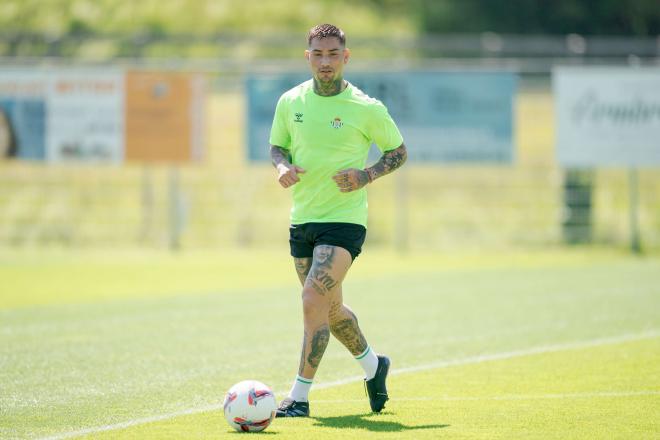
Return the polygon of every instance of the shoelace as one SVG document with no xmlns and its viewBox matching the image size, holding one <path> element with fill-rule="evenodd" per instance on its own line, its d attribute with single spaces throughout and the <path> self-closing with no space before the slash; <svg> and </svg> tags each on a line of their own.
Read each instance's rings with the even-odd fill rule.
<svg viewBox="0 0 660 440">
<path fill-rule="evenodd" d="M 305 415 L 305 411 L 302 409 L 294 407 L 298 402 L 291 400 L 286 400 L 281 402 L 280 407 L 279 405 L 278 410 L 284 413 L 286 417 L 292 416 L 297 415 L 295 416 Z"/>
</svg>

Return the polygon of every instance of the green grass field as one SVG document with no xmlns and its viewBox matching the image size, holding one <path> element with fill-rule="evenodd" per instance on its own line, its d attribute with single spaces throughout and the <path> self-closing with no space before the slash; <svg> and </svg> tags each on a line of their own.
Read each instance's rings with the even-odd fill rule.
<svg viewBox="0 0 660 440">
<path fill-rule="evenodd" d="M 312 418 L 301 420 L 277 420 L 262 434 L 269 438 L 435 438 L 643 439 L 660 437 L 657 409 L 660 405 L 660 256 L 639 258 L 611 251 L 578 249 L 520 253 L 399 256 L 371 247 L 359 258 L 345 283 L 345 299 L 356 311 L 373 348 L 392 357 L 391 400 L 383 414 L 370 415 L 357 364 L 334 339 L 327 350 L 311 395 Z M 220 406 L 226 390 L 237 381 L 253 377 L 272 386 L 281 398 L 297 369 L 301 329 L 299 290 L 291 262 L 284 249 L 172 255 L 154 252 L 58 253 L 0 252 L 0 439 L 128 438 L 213 438 L 235 435 L 224 420 Z"/>
</svg>

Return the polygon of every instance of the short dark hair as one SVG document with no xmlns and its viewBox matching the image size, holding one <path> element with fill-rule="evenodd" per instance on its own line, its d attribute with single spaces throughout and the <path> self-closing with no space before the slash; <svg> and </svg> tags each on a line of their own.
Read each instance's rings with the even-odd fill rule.
<svg viewBox="0 0 660 440">
<path fill-rule="evenodd" d="M 346 42 L 346 38 L 343 31 L 337 27 L 331 24 L 321 24 L 311 28 L 308 34 L 308 46 L 310 46 L 313 39 L 316 38 L 323 39 L 321 38 L 336 37 L 342 46 L 345 46 Z"/>
</svg>

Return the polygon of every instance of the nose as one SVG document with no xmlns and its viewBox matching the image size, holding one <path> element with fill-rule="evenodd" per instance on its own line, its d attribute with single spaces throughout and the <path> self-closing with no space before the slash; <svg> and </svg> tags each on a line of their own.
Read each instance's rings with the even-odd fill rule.
<svg viewBox="0 0 660 440">
<path fill-rule="evenodd" d="M 330 62 L 330 57 L 326 55 L 325 55 L 321 57 L 321 65 L 324 66 L 329 66 Z"/>
</svg>

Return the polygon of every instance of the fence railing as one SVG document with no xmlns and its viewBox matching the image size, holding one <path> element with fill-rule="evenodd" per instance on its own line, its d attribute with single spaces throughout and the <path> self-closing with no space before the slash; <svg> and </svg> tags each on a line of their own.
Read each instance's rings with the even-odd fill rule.
<svg viewBox="0 0 660 440">
<path fill-rule="evenodd" d="M 229 173 L 208 167 L 115 167 L 87 168 L 11 163 L 0 166 L 0 247 L 124 247 L 137 246 L 182 248 L 213 248 L 286 245 L 290 194 L 277 185 L 274 173 L 267 165 L 242 167 Z M 565 172 L 553 166 L 475 167 L 422 166 L 411 164 L 398 173 L 382 179 L 369 189 L 370 211 L 368 245 L 380 245 L 406 249 L 432 249 L 526 247 L 541 247 L 580 242 L 625 247 L 630 243 L 628 174 L 622 170 L 595 171 L 591 182 L 591 205 L 587 216 L 573 215 L 571 224 L 566 222 L 569 214 L 566 200 L 583 197 L 579 190 L 565 185 Z M 647 249 L 660 249 L 660 175 L 648 170 L 639 172 L 639 215 L 641 245 Z"/>
<path fill-rule="evenodd" d="M 184 56 L 190 58 L 202 56 L 213 58 L 219 57 L 252 60 L 259 58 L 276 58 L 298 56 L 305 39 L 300 34 L 282 33 L 263 35 L 222 32 L 211 34 L 144 32 L 131 34 L 119 33 L 101 33 L 90 31 L 57 34 L 42 32 L 0 32 L 0 56 L 24 56 L 82 58 L 114 58 L 119 57 L 142 58 L 155 58 Z M 388 37 L 385 45 L 383 37 L 351 37 L 350 45 L 356 49 L 364 49 L 362 55 L 371 58 L 391 57 L 394 53 L 400 59 L 411 59 L 429 57 L 599 57 L 604 58 L 633 56 L 647 58 L 660 57 L 660 40 L 654 37 L 588 36 L 573 34 L 554 36 L 513 35 L 485 32 L 478 34 L 453 34 Z"/>
</svg>

